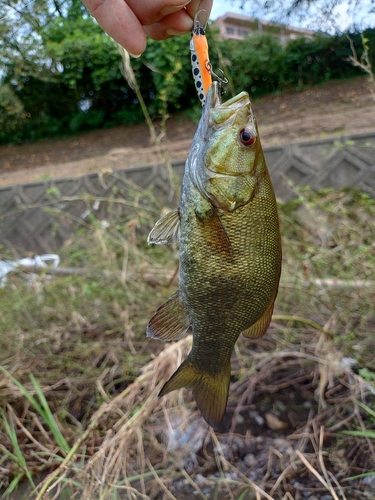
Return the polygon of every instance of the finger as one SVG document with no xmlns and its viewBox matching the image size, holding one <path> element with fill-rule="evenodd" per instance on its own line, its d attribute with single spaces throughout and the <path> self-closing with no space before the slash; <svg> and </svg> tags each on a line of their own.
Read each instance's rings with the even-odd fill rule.
<svg viewBox="0 0 375 500">
<path fill-rule="evenodd" d="M 181 10 L 191 1 L 189 0 L 152 0 L 154 1 L 146 0 L 127 0 L 128 5 L 137 17 L 140 22 L 143 26 L 151 25 L 159 22 L 164 18 Z"/>
<path fill-rule="evenodd" d="M 151 38 L 155 40 L 161 40 L 169 38 L 172 36 L 185 34 L 191 32 L 193 25 L 193 21 L 185 9 L 183 9 L 175 13 L 165 17 L 159 22 L 148 26 L 144 26 L 144 30 L 147 35 Z"/>
<path fill-rule="evenodd" d="M 116 41 L 133 55 L 139 55 L 146 49 L 146 38 L 141 24 L 136 16 L 124 0 L 82 0 L 89 11 L 107 33 Z"/>
<path fill-rule="evenodd" d="M 144 26 L 145 33 L 150 37 L 156 40 L 160 40 L 172 37 L 170 36 L 180 35 L 191 32 L 193 25 L 193 20 L 197 11 L 203 9 L 207 10 L 208 14 L 210 14 L 212 7 L 212 0 L 191 0 L 189 4 L 187 4 L 185 8 L 178 11 L 163 18 L 159 22 L 149 26 Z"/>
<path fill-rule="evenodd" d="M 213 0 L 191 0 L 189 4 L 186 5 L 186 10 L 192 19 L 194 19 L 196 13 L 200 10 L 206 10 L 208 14 L 209 15 L 210 15 L 213 3 Z"/>
</svg>

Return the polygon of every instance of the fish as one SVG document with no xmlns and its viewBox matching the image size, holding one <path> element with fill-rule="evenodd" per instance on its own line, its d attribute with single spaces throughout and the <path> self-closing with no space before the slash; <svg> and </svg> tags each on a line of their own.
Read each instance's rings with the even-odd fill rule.
<svg viewBox="0 0 375 500">
<path fill-rule="evenodd" d="M 179 288 L 153 315 L 147 327 L 147 337 L 169 341 L 177 340 L 192 331 L 192 348 L 187 357 L 161 389 L 159 396 L 184 387 L 191 389 L 203 417 L 210 426 L 216 428 L 223 418 L 227 404 L 231 372 L 231 355 L 239 335 L 254 339 L 261 337 L 266 332 L 271 320 L 280 277 L 282 253 L 276 200 L 248 93 L 244 91 L 225 102 L 221 102 L 218 82 L 213 81 L 208 90 L 200 121 L 192 143 L 185 167 L 178 208 L 170 212 L 157 222 L 148 236 L 148 244 L 179 243 L 180 260 L 179 273 Z"/>
</svg>

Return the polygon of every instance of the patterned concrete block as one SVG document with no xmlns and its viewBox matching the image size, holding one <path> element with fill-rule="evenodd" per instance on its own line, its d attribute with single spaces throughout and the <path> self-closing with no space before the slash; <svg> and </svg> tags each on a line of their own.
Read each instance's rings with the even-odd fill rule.
<svg viewBox="0 0 375 500">
<path fill-rule="evenodd" d="M 77 221 L 84 222 L 91 212 L 100 220 L 118 217 L 130 208 L 125 203 L 114 205 L 107 202 L 105 198 L 127 200 L 131 189 L 152 187 L 155 197 L 165 200 L 166 205 L 174 203 L 170 200 L 169 172 L 161 163 L 145 166 L 113 171 L 105 169 L 98 173 L 91 173 L 76 179 L 55 179 L 0 188 L 0 244 L 13 249 L 22 256 L 25 252 L 46 253 L 57 251 L 72 234 L 77 226 Z M 264 150 L 277 197 L 284 201 L 298 196 L 298 187 L 306 184 L 314 189 L 331 187 L 336 188 L 357 187 L 375 197 L 375 132 L 349 136 L 345 136 L 271 147 Z M 184 162 L 174 162 L 173 167 L 173 174 L 181 178 L 184 170 Z"/>
</svg>

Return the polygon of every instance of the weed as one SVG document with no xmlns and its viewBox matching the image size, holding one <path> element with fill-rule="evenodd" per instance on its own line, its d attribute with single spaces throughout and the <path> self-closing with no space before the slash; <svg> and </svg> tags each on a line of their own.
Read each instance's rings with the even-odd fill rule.
<svg viewBox="0 0 375 500">
<path fill-rule="evenodd" d="M 161 386 L 188 352 L 190 337 L 169 345 L 145 339 L 145 327 L 153 312 L 178 286 L 171 284 L 177 271 L 176 247 L 147 247 L 144 235 L 165 210 L 164 203 L 151 192 L 126 183 L 126 210 L 122 211 L 114 193 L 106 199 L 108 227 L 94 216 L 61 251 L 61 274 L 46 275 L 44 271 L 29 282 L 22 278 L 21 271 L 10 274 L 5 288 L 1 289 L 0 340 L 1 363 L 0 390 L 2 412 L 0 426 L 0 480 L 8 493 L 25 477 L 33 489 L 41 470 L 52 472 L 37 488 L 36 499 L 46 494 L 76 496 L 84 499 L 151 498 L 233 498 L 241 500 L 259 498 L 298 498 L 303 492 L 324 491 L 334 497 L 359 500 L 371 486 L 369 476 L 375 468 L 373 449 L 373 379 L 375 375 L 371 333 L 374 326 L 375 267 L 374 232 L 375 201 L 357 190 L 326 190 L 316 193 L 301 188 L 298 200 L 279 205 L 284 251 L 282 280 L 273 321 L 266 336 L 253 342 L 240 338 L 232 360 L 232 379 L 228 409 L 222 430 L 215 433 L 203 422 L 188 391 L 176 392 L 159 400 L 157 396 Z M 353 370 L 346 366 L 342 358 L 351 358 Z"/>
<path fill-rule="evenodd" d="M 32 478 L 32 472 L 29 470 L 27 462 L 19 444 L 16 431 L 14 427 L 13 420 L 7 418 L 7 416 L 4 410 L 0 409 L 0 415 L 5 432 L 5 434 L 8 438 L 11 444 L 13 451 L 9 451 L 3 444 L 0 444 L 0 448 L 4 454 L 0 461 L 1 465 L 7 458 L 15 467 L 13 474 L 13 478 L 4 492 L 5 497 L 6 496 L 13 492 L 18 486 L 21 479 L 25 476 L 34 490 L 36 488 Z"/>
</svg>

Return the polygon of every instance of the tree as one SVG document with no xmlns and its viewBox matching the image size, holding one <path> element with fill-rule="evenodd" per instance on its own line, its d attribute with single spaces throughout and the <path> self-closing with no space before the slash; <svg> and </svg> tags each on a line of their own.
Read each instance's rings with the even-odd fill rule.
<svg viewBox="0 0 375 500">
<path fill-rule="evenodd" d="M 0 14 L 4 21 L 0 29 L 4 42 L 0 48 L 0 78 L 5 85 L 3 103 L 13 100 L 14 106 L 1 106 L 2 119 L 11 124 L 1 136 L 0 141 L 33 140 L 49 135 L 69 134 L 78 130 L 138 121 L 142 119 L 141 110 L 133 90 L 127 85 L 119 69 L 120 57 L 116 45 L 89 14 L 80 0 L 6 0 L 0 4 Z M 171 110 L 188 108 L 196 99 L 195 90 L 192 82 L 189 55 L 189 36 L 161 42 L 150 41 L 147 50 L 141 59 L 132 61 L 143 96 L 151 114 L 155 116 L 161 113 L 165 116 Z"/>
<path fill-rule="evenodd" d="M 6 85 L 0 85 L 0 141 L 6 138 L 15 132 L 22 124 L 25 118 L 25 114 L 23 105 L 10 86 L 5 84 Z"/>
<path fill-rule="evenodd" d="M 43 61 L 43 55 L 41 34 L 47 25 L 66 8 L 66 5 L 72 0 L 35 0 L 31 1 L 25 0 L 3 0 L 0 3 L 0 34 L 2 41 L 0 48 L 0 66 L 5 74 L 9 66 L 18 67 L 19 74 L 23 71 L 29 75 L 35 73 L 40 77 L 43 72 L 45 65 L 45 61 Z M 0 78 L 4 76 L 0 74 Z"/>
<path fill-rule="evenodd" d="M 126 118 L 134 121 L 137 112 L 132 91 L 128 89 L 119 70 L 119 55 L 115 44 L 88 13 L 80 0 L 7 0 L 0 5 L 0 14 L 4 21 L 1 25 L 1 32 L 3 39 L 0 50 L 0 77 L 6 85 L 6 96 L 11 90 L 21 103 L 25 112 L 23 121 L 16 120 L 17 127 L 12 127 L 9 132 L 13 131 L 13 140 L 33 140 L 46 135 L 71 133 L 79 129 L 99 126 L 106 122 L 117 122 L 116 114 L 124 103 L 129 103 Z"/>
</svg>

